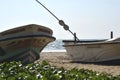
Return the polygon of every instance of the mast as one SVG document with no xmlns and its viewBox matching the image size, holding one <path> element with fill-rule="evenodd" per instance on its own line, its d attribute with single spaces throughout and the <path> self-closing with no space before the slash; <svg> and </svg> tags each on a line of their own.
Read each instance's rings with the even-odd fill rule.
<svg viewBox="0 0 120 80">
<path fill-rule="evenodd" d="M 63 27 L 65 30 L 70 32 L 74 37 L 75 41 L 77 41 L 75 40 L 79 41 L 78 36 L 77 38 L 76 33 L 74 33 L 70 30 L 68 25 L 66 25 L 64 21 L 59 19 L 55 14 L 54 14 L 45 6 L 38 0 L 35 1 L 38 3 L 44 8 L 57 20 L 58 20 L 59 25 L 63 26 Z"/>
</svg>

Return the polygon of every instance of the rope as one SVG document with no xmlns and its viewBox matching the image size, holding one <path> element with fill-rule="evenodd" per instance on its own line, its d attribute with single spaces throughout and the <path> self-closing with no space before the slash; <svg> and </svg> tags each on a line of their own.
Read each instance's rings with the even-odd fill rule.
<svg viewBox="0 0 120 80">
<path fill-rule="evenodd" d="M 47 11 L 59 21 L 59 19 L 47 8 L 43 5 L 40 1 L 36 0 L 39 4 L 43 6 Z"/>
<path fill-rule="evenodd" d="M 75 34 L 74 36 L 74 33 L 70 30 L 69 30 L 69 26 L 65 24 L 63 20 L 61 20 L 56 16 L 46 7 L 38 0 L 35 1 L 37 2 L 49 12 L 52 16 L 58 20 L 60 25 L 63 26 L 64 29 L 69 31 L 71 33 L 74 37 L 76 39 L 79 41 L 79 40 Z"/>
</svg>

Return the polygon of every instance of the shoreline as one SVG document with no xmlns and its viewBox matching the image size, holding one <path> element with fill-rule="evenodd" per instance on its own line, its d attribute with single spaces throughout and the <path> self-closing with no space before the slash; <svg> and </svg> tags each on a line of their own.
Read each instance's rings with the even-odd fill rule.
<svg viewBox="0 0 120 80">
<path fill-rule="evenodd" d="M 120 75 L 120 65 L 114 65 L 116 66 L 110 65 L 99 65 L 95 64 L 81 63 L 74 63 L 76 62 L 72 63 L 71 64 L 71 59 L 70 58 L 67 54 L 67 52 L 52 52 L 48 51 L 50 52 L 41 52 L 40 55 L 40 59 L 36 61 L 38 62 L 42 62 L 44 60 L 48 61 L 50 64 L 50 65 L 58 67 L 64 67 L 66 69 L 71 69 L 75 68 L 82 69 L 82 68 L 87 69 L 98 72 L 103 73 L 107 73 L 115 76 Z"/>
</svg>

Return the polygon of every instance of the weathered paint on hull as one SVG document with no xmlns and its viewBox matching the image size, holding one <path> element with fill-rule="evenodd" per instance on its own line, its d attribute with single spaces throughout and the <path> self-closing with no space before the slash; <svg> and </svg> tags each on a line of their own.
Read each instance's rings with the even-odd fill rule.
<svg viewBox="0 0 120 80">
<path fill-rule="evenodd" d="M 64 45 L 67 51 L 67 54 L 72 58 L 70 59 L 74 62 L 88 62 L 92 63 L 90 62 L 95 63 L 104 63 L 104 62 L 108 63 L 112 62 L 111 63 L 117 62 L 118 65 L 118 61 L 120 65 L 120 42 L 118 41 L 119 42 L 115 41 L 117 42 L 112 41 L 114 42 L 103 42 L 87 43 L 78 43 L 80 44 L 76 43 L 77 44 L 70 42 L 63 42 L 66 44 Z"/>
<path fill-rule="evenodd" d="M 28 37 L 26 38 L 19 38 L 5 41 L 1 41 L 0 44 L 0 62 L 9 61 L 15 61 L 13 60 L 18 61 L 22 61 L 22 63 L 29 63 L 33 62 L 41 57 L 39 56 L 41 51 L 49 42 L 54 41 L 54 38 L 50 37 L 52 38 L 46 37 Z"/>
</svg>

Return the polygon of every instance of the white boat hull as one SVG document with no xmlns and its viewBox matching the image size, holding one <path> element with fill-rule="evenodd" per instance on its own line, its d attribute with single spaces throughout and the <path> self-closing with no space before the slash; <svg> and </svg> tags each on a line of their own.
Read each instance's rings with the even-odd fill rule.
<svg viewBox="0 0 120 80">
<path fill-rule="evenodd" d="M 66 41 L 64 41 L 65 45 L 64 44 L 65 49 L 66 47 L 67 53 L 71 58 L 72 61 L 81 62 L 100 62 L 109 61 L 116 60 L 120 60 L 120 43 L 119 41 L 115 41 L 111 42 L 113 41 L 98 42 L 82 43 L 77 43 Z"/>
</svg>

